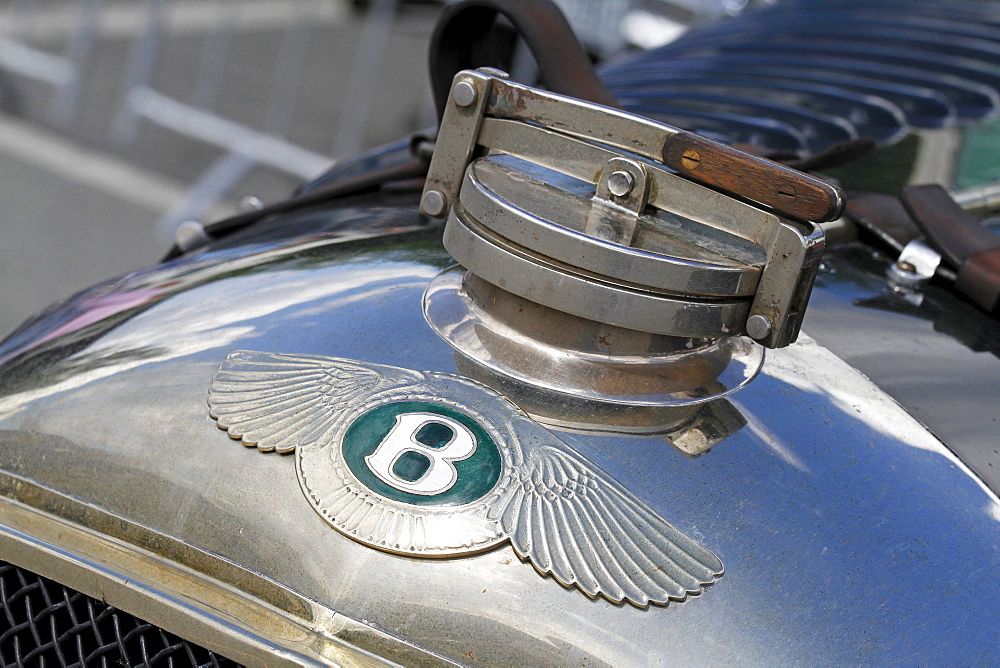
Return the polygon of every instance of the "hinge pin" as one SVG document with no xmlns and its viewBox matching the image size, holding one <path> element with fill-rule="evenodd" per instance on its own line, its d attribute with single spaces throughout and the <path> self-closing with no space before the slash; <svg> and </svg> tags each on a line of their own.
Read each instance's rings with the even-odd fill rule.
<svg viewBox="0 0 1000 668">
<path fill-rule="evenodd" d="M 456 104 L 461 107 L 467 107 L 475 103 L 478 96 L 476 88 L 470 83 L 466 81 L 461 81 L 454 85 L 453 94 L 453 98 Z"/>
<path fill-rule="evenodd" d="M 440 191 L 434 190 L 429 190 L 423 194 L 421 201 L 421 210 L 428 215 L 433 216 L 439 216 L 445 212 L 446 204 L 445 196 Z"/>
<path fill-rule="evenodd" d="M 627 171 L 620 170 L 612 173 L 608 179 L 608 188 L 611 194 L 618 197 L 622 197 L 628 194 L 634 186 L 634 177 Z"/>
</svg>

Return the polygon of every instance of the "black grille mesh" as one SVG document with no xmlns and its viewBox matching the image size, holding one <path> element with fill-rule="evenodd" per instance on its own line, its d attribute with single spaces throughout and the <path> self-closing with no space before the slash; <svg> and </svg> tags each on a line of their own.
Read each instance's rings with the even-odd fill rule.
<svg viewBox="0 0 1000 668">
<path fill-rule="evenodd" d="M 0 561 L 0 597 L 3 607 L 0 617 L 0 662 L 4 666 L 95 666 L 114 668 L 129 666 L 185 667 L 190 666 L 235 666 L 239 665 L 100 601 L 6 562 Z"/>
</svg>

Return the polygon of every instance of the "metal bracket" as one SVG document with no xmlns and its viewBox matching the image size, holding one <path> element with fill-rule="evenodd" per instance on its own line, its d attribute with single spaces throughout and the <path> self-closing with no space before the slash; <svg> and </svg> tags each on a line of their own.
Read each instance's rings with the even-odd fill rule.
<svg viewBox="0 0 1000 668">
<path fill-rule="evenodd" d="M 592 207 L 586 230 L 589 235 L 626 246 L 631 246 L 639 217 L 646 205 L 649 193 L 649 180 L 645 170 L 639 162 L 625 158 L 612 158 L 607 162 L 598 182 L 595 194 L 591 201 L 596 205 Z"/>
<path fill-rule="evenodd" d="M 942 260 L 942 256 L 921 240 L 912 240 L 902 250 L 896 262 L 887 269 L 887 275 L 894 284 L 909 288 L 919 288 L 927 284 L 934 276 Z"/>
</svg>

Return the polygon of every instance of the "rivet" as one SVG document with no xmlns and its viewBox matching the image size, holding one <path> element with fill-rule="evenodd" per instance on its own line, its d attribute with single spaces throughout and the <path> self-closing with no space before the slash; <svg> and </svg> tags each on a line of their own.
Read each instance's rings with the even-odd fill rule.
<svg viewBox="0 0 1000 668">
<path fill-rule="evenodd" d="M 749 336 L 757 341 L 765 338 L 771 333 L 772 326 L 771 322 L 766 316 L 759 314 L 755 314 L 749 318 L 746 324 L 746 329 Z"/>
<path fill-rule="evenodd" d="M 467 81 L 460 81 L 453 87 L 453 98 L 456 104 L 461 107 L 467 107 L 475 103 L 478 96 L 477 90 L 472 84 Z"/>
<path fill-rule="evenodd" d="M 421 208 L 424 213 L 431 216 L 439 216 L 444 213 L 446 206 L 446 200 L 444 195 L 440 191 L 434 190 L 428 190 L 423 195 L 421 201 Z"/>
<path fill-rule="evenodd" d="M 614 196 L 622 197 L 628 194 L 633 189 L 635 181 L 631 173 L 623 170 L 619 170 L 612 173 L 608 178 L 608 189 Z"/>
</svg>

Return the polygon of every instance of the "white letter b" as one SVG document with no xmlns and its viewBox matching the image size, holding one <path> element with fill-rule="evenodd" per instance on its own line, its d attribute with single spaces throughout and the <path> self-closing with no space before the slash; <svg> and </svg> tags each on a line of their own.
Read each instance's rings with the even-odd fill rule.
<svg viewBox="0 0 1000 668">
<path fill-rule="evenodd" d="M 448 490 L 457 482 L 458 474 L 453 462 L 466 459 L 476 453 L 477 443 L 474 434 L 463 424 L 452 418 L 433 413 L 414 412 L 397 415 L 395 424 L 373 453 L 364 458 L 368 468 L 382 481 L 401 491 L 427 496 L 438 495 Z M 404 479 L 395 473 L 394 468 L 400 458 L 410 451 L 427 458 L 429 464 L 424 472 L 415 480 Z M 434 447 L 416 439 L 425 427 L 439 426 L 451 431 L 451 437 L 440 447 Z"/>
</svg>

